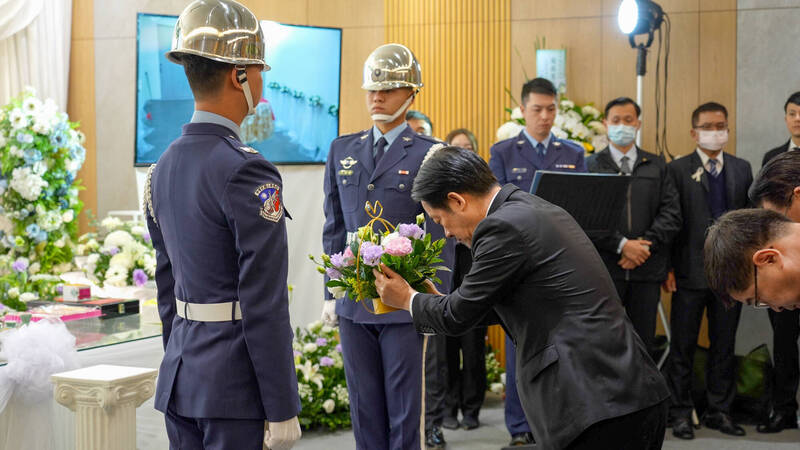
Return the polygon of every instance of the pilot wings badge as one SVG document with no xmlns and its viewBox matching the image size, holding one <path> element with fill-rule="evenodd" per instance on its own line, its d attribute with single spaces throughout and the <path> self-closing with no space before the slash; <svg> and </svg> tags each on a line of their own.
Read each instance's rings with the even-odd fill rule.
<svg viewBox="0 0 800 450">
<path fill-rule="evenodd" d="M 354 159 L 350 156 L 349 156 L 344 159 L 339 161 L 342 167 L 342 168 L 346 170 L 350 169 L 353 165 L 357 163 L 358 161 Z"/>
<path fill-rule="evenodd" d="M 273 222 L 277 222 L 281 219 L 283 212 L 283 207 L 280 196 L 280 189 L 278 185 L 272 183 L 268 183 L 258 187 L 254 193 L 262 204 L 260 211 L 260 216 L 265 219 Z"/>
</svg>

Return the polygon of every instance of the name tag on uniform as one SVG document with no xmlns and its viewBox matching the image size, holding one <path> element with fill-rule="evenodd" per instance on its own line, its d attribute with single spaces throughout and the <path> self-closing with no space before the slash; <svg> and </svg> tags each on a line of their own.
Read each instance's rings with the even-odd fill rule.
<svg viewBox="0 0 800 450">
<path fill-rule="evenodd" d="M 514 167 L 516 168 L 512 168 L 512 173 L 525 173 L 529 170 L 526 168 L 518 168 Z"/>
<path fill-rule="evenodd" d="M 574 169 L 577 167 L 573 164 L 557 164 L 556 163 L 555 168 Z"/>
<path fill-rule="evenodd" d="M 341 175 L 348 176 L 353 174 L 353 170 L 342 169 L 338 171 L 338 174 Z"/>
</svg>

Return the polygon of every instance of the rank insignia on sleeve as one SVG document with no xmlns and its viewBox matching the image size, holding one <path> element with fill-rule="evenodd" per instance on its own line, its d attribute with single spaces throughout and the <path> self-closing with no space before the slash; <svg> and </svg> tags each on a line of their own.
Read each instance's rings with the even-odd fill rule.
<svg viewBox="0 0 800 450">
<path fill-rule="evenodd" d="M 349 156 L 344 159 L 339 161 L 342 167 L 342 168 L 346 170 L 349 169 L 358 162 L 358 161 L 354 159 L 350 156 Z"/>
<path fill-rule="evenodd" d="M 283 207 L 280 196 L 280 189 L 278 185 L 272 183 L 268 183 L 260 186 L 256 189 L 254 193 L 262 204 L 260 211 L 260 216 L 267 220 L 274 222 L 278 222 L 281 218 L 283 214 Z"/>
</svg>

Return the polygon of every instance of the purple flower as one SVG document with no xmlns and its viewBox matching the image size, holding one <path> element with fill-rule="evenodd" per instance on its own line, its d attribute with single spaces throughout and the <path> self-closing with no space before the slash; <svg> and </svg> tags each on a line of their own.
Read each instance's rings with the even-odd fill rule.
<svg viewBox="0 0 800 450">
<path fill-rule="evenodd" d="M 326 338 L 318 338 L 316 341 L 316 345 L 321 347 L 327 345 L 328 342 Z"/>
<path fill-rule="evenodd" d="M 296 350 L 294 350 L 293 353 L 294 357 L 298 357 L 303 355 L 302 354 L 300 351 Z"/>
<path fill-rule="evenodd" d="M 354 261 L 354 257 L 349 247 L 347 247 L 344 252 L 341 252 L 331 255 L 330 260 L 331 260 L 331 264 L 337 268 L 346 267 L 352 265 Z"/>
<path fill-rule="evenodd" d="M 120 252 L 119 248 L 115 247 L 111 247 L 104 250 L 105 252 L 106 253 L 112 256 L 115 255 Z"/>
<path fill-rule="evenodd" d="M 418 225 L 414 224 L 399 224 L 397 228 L 398 234 L 406 238 L 421 239 L 424 237 L 424 231 Z"/>
<path fill-rule="evenodd" d="M 360 254 L 361 252 L 361 257 L 365 264 L 369 266 L 377 266 L 380 262 L 381 257 L 383 253 L 383 248 L 379 245 L 375 244 L 371 242 L 365 242 L 361 244 Z"/>
<path fill-rule="evenodd" d="M 143 234 L 142 237 L 145 241 L 145 242 L 150 243 L 151 241 L 151 236 L 149 232 L 147 232 Z"/>
<path fill-rule="evenodd" d="M 22 272 L 26 271 L 29 265 L 29 263 L 27 259 L 22 258 L 18 258 L 12 265 L 12 269 L 17 272 Z"/>
<path fill-rule="evenodd" d="M 339 353 L 341 353 L 342 352 L 342 348 L 341 344 L 337 344 L 335 347 L 335 350 Z"/>
<path fill-rule="evenodd" d="M 326 272 L 329 278 L 334 279 L 340 279 L 342 276 L 341 272 L 334 268 L 325 268 Z"/>
<path fill-rule="evenodd" d="M 133 280 L 135 285 L 139 287 L 143 286 L 148 280 L 148 277 L 145 272 L 141 269 L 135 269 L 133 272 Z"/>
<path fill-rule="evenodd" d="M 334 361 L 332 358 L 325 356 L 321 358 L 320 359 L 320 365 L 323 366 L 332 366 L 334 365 Z"/>
</svg>

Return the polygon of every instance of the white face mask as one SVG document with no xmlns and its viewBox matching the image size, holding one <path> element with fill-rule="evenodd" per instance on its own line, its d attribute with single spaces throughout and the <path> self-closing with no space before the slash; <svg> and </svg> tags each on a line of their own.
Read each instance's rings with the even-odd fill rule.
<svg viewBox="0 0 800 450">
<path fill-rule="evenodd" d="M 727 144 L 729 136 L 727 130 L 706 131 L 701 130 L 697 130 L 698 136 L 698 144 L 701 148 L 714 151 L 720 150 Z"/>
</svg>

